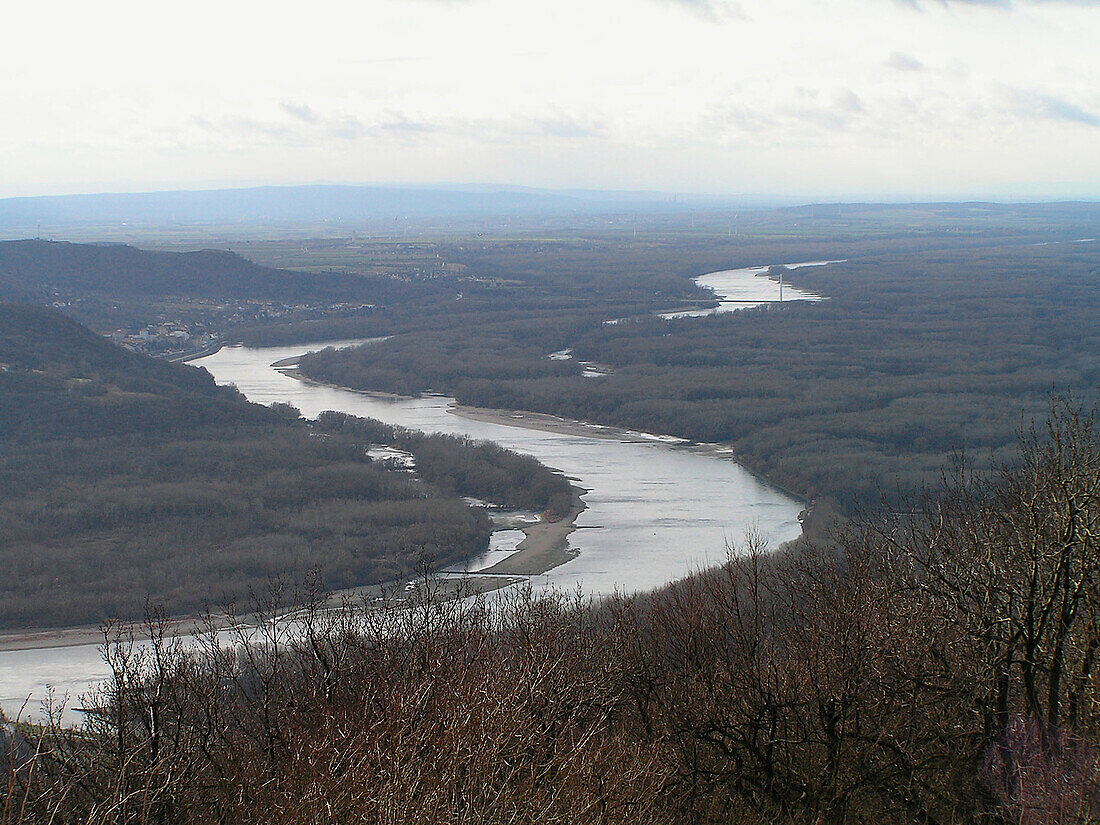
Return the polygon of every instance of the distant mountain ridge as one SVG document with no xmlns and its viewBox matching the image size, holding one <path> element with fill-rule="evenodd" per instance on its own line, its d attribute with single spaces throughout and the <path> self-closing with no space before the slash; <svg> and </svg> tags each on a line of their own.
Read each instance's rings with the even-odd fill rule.
<svg viewBox="0 0 1100 825">
<path fill-rule="evenodd" d="M 119 244 L 83 244 L 38 240 L 0 241 L 0 298 L 14 300 L 40 300 L 52 290 L 81 295 L 152 298 L 171 296 L 231 299 L 312 300 L 353 300 L 364 296 L 366 289 L 365 281 L 355 276 L 336 273 L 321 275 L 291 272 L 260 266 L 232 252 L 217 250 L 204 250 L 192 252 L 153 252 Z"/>
<path fill-rule="evenodd" d="M 396 187 L 345 185 L 310 185 L 302 186 L 269 186 L 235 189 L 46 196 L 0 199 L 0 231 L 32 233 L 38 225 L 54 227 L 110 223 L 159 224 L 214 224 L 265 223 L 290 224 L 461 217 L 560 215 L 639 211 L 675 211 L 708 207 L 759 208 L 793 203 L 795 199 L 766 196 L 725 197 L 648 192 L 577 190 L 554 190 L 486 186 Z"/>
</svg>

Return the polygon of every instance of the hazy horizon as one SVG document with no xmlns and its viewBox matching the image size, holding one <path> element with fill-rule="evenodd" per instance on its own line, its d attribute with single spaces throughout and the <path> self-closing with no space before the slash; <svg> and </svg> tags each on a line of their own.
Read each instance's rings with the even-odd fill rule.
<svg viewBox="0 0 1100 825">
<path fill-rule="evenodd" d="M 766 209 L 814 205 L 881 204 L 887 205 L 985 202 L 999 204 L 1090 203 L 1100 201 L 1100 189 L 1092 193 L 1042 194 L 1047 191 L 1038 186 L 1009 192 L 976 191 L 912 193 L 908 192 L 854 192 L 790 194 L 786 195 L 775 192 L 757 192 L 666 190 L 657 189 L 535 186 L 488 181 L 454 182 L 433 181 L 413 182 L 326 181 L 293 183 L 263 182 L 227 183 L 213 182 L 174 186 L 170 185 L 126 188 L 99 188 L 94 183 L 85 188 L 61 189 L 34 194 L 0 195 L 0 202 L 108 197 L 149 196 L 254 192 L 260 190 L 301 190 L 346 189 L 467 194 L 527 194 L 542 196 L 606 197 L 609 204 L 621 201 L 676 204 L 680 198 L 694 205 L 712 203 L 719 209 L 737 205 L 741 207 Z"/>
<path fill-rule="evenodd" d="M 6 117 L 0 140 L 5 166 L 0 197 L 353 183 L 385 186 L 483 184 L 560 189 L 623 190 L 771 196 L 801 201 L 971 199 L 1034 200 L 1100 198 L 1100 49 L 1100 3 L 1095 0 L 762 0 L 369 0 L 359 4 L 322 0 L 305 13 L 297 3 L 229 4 L 200 0 L 185 11 L 113 0 L 94 5 L 61 0 L 12 8 L 8 30 L 17 32 L 0 57 L 6 79 L 0 98 Z"/>
</svg>

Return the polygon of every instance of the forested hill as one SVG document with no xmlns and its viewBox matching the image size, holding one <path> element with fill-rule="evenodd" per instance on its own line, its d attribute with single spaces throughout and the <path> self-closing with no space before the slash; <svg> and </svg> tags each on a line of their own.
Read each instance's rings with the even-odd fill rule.
<svg viewBox="0 0 1100 825">
<path fill-rule="evenodd" d="M 33 301 L 35 297 L 34 293 L 26 289 L 18 284 L 12 275 L 0 272 L 0 301 Z"/>
<path fill-rule="evenodd" d="M 277 576 L 298 582 L 315 570 L 329 587 L 342 588 L 388 581 L 408 575 L 421 564 L 456 561 L 485 548 L 491 527 L 487 514 L 457 498 L 467 495 L 511 507 L 562 511 L 571 501 L 568 481 L 534 461 L 491 445 L 396 431 L 373 422 L 330 414 L 322 423 L 306 422 L 288 405 L 267 408 L 249 402 L 234 389 L 220 386 L 202 369 L 159 361 L 121 349 L 50 307 L 0 304 L 0 628 L 95 623 L 109 616 L 139 618 L 147 595 L 180 614 L 245 598 Z M 367 447 L 378 443 L 396 445 L 416 455 L 415 475 L 368 458 Z"/>
<path fill-rule="evenodd" d="M 216 386 L 209 374 L 202 370 L 160 362 L 117 347 L 54 309 L 32 305 L 0 303 L 0 441 L 40 438 L 80 438 L 155 432 L 162 435 L 195 429 L 202 425 L 255 424 L 272 420 L 268 410 L 245 402 L 234 390 Z"/>
<path fill-rule="evenodd" d="M 260 266 L 234 253 L 218 250 L 203 250 L 191 252 L 154 252 L 123 245 L 80 244 L 40 240 L 0 241 L 0 297 L 14 292 L 41 298 L 54 295 L 99 296 L 145 299 L 171 297 L 221 299 L 316 300 L 363 300 L 368 290 L 367 282 L 354 276 L 333 273 L 321 275 L 296 273 Z"/>
</svg>

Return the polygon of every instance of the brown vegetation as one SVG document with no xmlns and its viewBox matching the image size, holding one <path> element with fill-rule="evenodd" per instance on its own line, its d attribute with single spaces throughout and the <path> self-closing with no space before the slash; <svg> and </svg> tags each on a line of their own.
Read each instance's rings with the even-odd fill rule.
<svg viewBox="0 0 1100 825">
<path fill-rule="evenodd" d="M 499 604 L 432 600 L 385 608 L 348 604 L 333 612 L 314 606 L 277 621 L 287 596 L 276 587 L 259 611 L 264 619 L 228 644 L 212 630 L 189 652 L 163 636 L 163 619 L 151 615 L 152 643 L 141 649 L 120 629 L 110 631 L 105 650 L 115 676 L 81 730 L 11 728 L 1 822 L 164 823 L 527 822 L 1064 823 L 1093 821 L 1100 813 L 1096 656 L 1100 646 L 1100 570 L 1096 556 L 1100 509 L 1100 444 L 1094 415 L 1061 403 L 1045 432 L 1028 434 L 1013 465 L 980 477 L 963 471 L 911 512 L 880 518 L 815 551 L 770 556 L 754 541 L 723 567 L 652 594 L 595 605 L 577 598 L 521 595 Z"/>
</svg>

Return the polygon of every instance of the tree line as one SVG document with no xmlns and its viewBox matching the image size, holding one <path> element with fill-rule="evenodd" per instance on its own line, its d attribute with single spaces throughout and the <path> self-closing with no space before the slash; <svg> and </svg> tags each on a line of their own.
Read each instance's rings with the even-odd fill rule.
<svg viewBox="0 0 1100 825">
<path fill-rule="evenodd" d="M 569 480 L 531 457 L 506 449 L 493 442 L 443 434 L 430 434 L 334 411 L 325 411 L 318 416 L 315 429 L 322 433 L 339 433 L 374 443 L 391 445 L 414 455 L 418 476 L 445 495 L 473 497 L 508 507 L 541 511 L 553 518 L 563 517 L 572 506 L 573 493 Z"/>
</svg>

